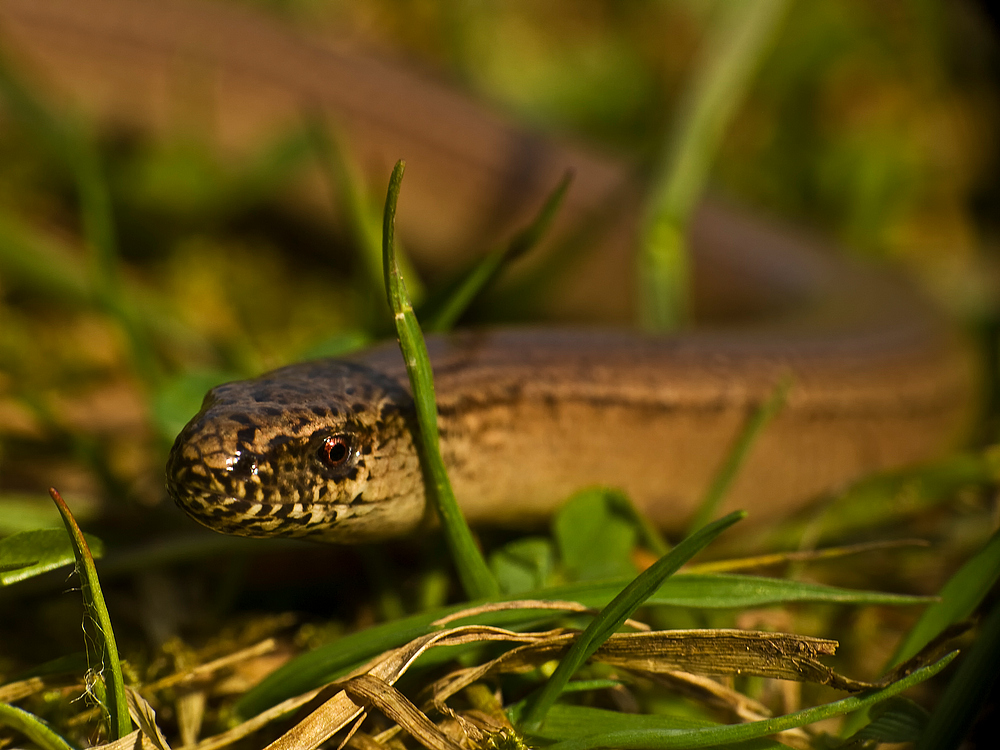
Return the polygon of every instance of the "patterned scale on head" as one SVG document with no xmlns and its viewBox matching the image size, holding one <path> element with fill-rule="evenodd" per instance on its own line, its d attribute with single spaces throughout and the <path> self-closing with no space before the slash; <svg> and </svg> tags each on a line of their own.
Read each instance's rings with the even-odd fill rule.
<svg viewBox="0 0 1000 750">
<path fill-rule="evenodd" d="M 323 360 L 281 368 L 256 379 L 223 384 L 209 391 L 199 412 L 177 437 L 167 464 L 167 489 L 180 507 L 205 526 L 220 532 L 253 537 L 291 536 L 350 542 L 376 539 L 406 532 L 418 525 L 424 513 L 425 499 L 419 459 L 412 439 L 413 405 L 408 391 L 392 378 L 361 364 L 332 360 Z"/>
</svg>

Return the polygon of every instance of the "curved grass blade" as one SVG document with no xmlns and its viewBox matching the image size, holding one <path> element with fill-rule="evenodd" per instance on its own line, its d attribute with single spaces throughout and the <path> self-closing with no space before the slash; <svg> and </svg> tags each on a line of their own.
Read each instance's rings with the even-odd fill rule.
<svg viewBox="0 0 1000 750">
<path fill-rule="evenodd" d="M 111 622 L 103 596 L 92 554 L 83 535 L 65 502 L 55 489 L 50 489 L 50 493 L 63 519 L 67 531 L 73 543 L 81 585 L 86 616 L 96 629 L 96 641 L 100 647 L 92 662 L 100 665 L 101 675 L 108 689 L 106 706 L 109 717 L 109 730 L 113 740 L 121 739 L 132 731 L 120 662 Z"/>
<path fill-rule="evenodd" d="M 931 677 L 946 667 L 958 653 L 952 652 L 933 664 L 918 670 L 906 677 L 884 688 L 782 716 L 749 723 L 688 730 L 680 729 L 640 729 L 608 732 L 564 741 L 549 746 L 549 750 L 591 750 L 595 748 L 620 748 L 624 750 L 664 750 L 676 748 L 698 748 L 757 739 L 878 704 Z"/>
<path fill-rule="evenodd" d="M 43 720 L 24 710 L 6 703 L 0 703 L 0 725 L 9 726 L 22 734 L 44 750 L 75 750 L 72 745 L 58 734 Z"/>
<path fill-rule="evenodd" d="M 338 199 L 338 208 L 346 220 L 349 229 L 357 246 L 366 279 L 377 298 L 383 290 L 382 239 L 380 232 L 380 219 L 377 209 L 371 201 L 358 166 L 351 158 L 344 142 L 344 137 L 322 119 L 313 118 L 307 125 L 307 135 L 318 158 L 321 170 L 331 190 Z M 418 300 L 424 296 L 424 290 L 419 278 L 406 256 L 397 251 L 397 262 L 412 298 Z"/>
<path fill-rule="evenodd" d="M 939 592 L 939 599 L 927 608 L 901 644 L 889 665 L 890 668 L 902 663 L 916 654 L 949 626 L 970 617 L 1000 577 L 1000 531 L 996 531 L 981 550 L 965 563 L 945 584 Z"/>
<path fill-rule="evenodd" d="M 949 627 L 970 617 L 1000 577 L 1000 531 L 993 534 L 984 547 L 956 571 L 942 587 L 936 600 L 929 605 L 901 643 L 885 669 L 894 668 L 912 657 Z M 847 735 L 853 734 L 866 720 L 863 715 L 849 717 L 842 731 Z M 989 632 L 983 629 L 980 639 L 989 637 Z"/>
<path fill-rule="evenodd" d="M 464 590 L 470 599 L 498 596 L 499 585 L 487 565 L 457 504 L 440 451 L 432 371 L 425 343 L 396 260 L 394 249 L 394 219 L 405 163 L 400 160 L 395 166 L 389 184 L 384 212 L 382 245 L 385 288 L 414 397 L 425 476 L 425 482 L 436 508 Z"/>
<path fill-rule="evenodd" d="M 507 265 L 529 252 L 540 240 L 554 220 L 572 181 L 573 171 L 567 171 L 559 183 L 549 196 L 536 217 L 529 225 L 517 233 L 506 246 L 494 250 L 478 260 L 453 283 L 445 287 L 440 294 L 432 295 L 420 309 L 420 318 L 426 321 L 424 328 L 433 332 L 442 332 L 450 330 L 472 302 L 481 292 L 492 284 Z"/>
<path fill-rule="evenodd" d="M 92 300 L 92 286 L 83 269 L 65 250 L 27 225 L 21 218 L 0 208 L 0 268 L 5 274 L 5 285 L 13 281 L 62 300 L 77 303 Z"/>
<path fill-rule="evenodd" d="M 525 713 L 523 727 L 525 731 L 535 730 L 540 726 L 548 710 L 558 697 L 570 678 L 585 661 L 622 625 L 624 621 L 656 591 L 665 580 L 730 526 L 745 517 L 745 513 L 738 510 L 694 533 L 638 576 L 616 596 L 588 626 L 560 662 L 555 671 L 530 704 Z"/>
</svg>

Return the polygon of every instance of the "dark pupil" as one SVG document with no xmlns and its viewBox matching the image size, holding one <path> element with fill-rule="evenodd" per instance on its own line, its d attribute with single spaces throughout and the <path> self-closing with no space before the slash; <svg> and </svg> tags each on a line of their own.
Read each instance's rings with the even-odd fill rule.
<svg viewBox="0 0 1000 750">
<path fill-rule="evenodd" d="M 331 466 L 337 466 L 344 462 L 349 456 L 349 449 L 344 438 L 340 436 L 334 436 L 326 439 L 324 446 L 324 452 L 326 460 Z"/>
</svg>

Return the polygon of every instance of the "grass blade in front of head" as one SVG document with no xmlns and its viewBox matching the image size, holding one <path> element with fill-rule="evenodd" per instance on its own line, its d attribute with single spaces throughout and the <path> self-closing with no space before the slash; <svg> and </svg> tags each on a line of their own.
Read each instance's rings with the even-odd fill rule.
<svg viewBox="0 0 1000 750">
<path fill-rule="evenodd" d="M 639 607 L 660 587 L 665 580 L 727 528 L 743 518 L 745 512 L 735 512 L 694 533 L 638 576 L 607 605 L 585 630 L 563 658 L 554 673 L 531 702 L 524 716 L 523 727 L 525 731 L 531 731 L 541 725 L 548 710 L 558 697 L 573 674 L 622 624 Z"/>
<path fill-rule="evenodd" d="M 726 127 L 747 90 L 749 82 L 789 4 L 788 0 L 759 0 L 751 3 L 720 3 L 717 8 L 719 18 L 712 26 L 699 54 L 692 80 L 681 104 L 678 118 L 652 191 L 648 209 L 649 214 L 640 240 L 639 277 L 641 319 L 644 326 L 653 331 L 670 330 L 683 322 L 688 312 L 689 265 L 684 237 L 692 211 L 702 193 L 712 161 Z"/>
<path fill-rule="evenodd" d="M 113 740 L 121 739 L 132 731 L 120 662 L 111 622 L 101 589 L 93 557 L 81 531 L 64 501 L 55 489 L 50 489 L 50 493 L 63 519 L 64 524 L 73 544 L 80 578 L 86 618 L 93 625 L 98 651 L 91 663 L 95 665 L 106 688 L 106 708 L 109 718 L 109 731 Z"/>
<path fill-rule="evenodd" d="M 395 258 L 394 247 L 394 219 L 405 163 L 399 160 L 394 168 L 388 188 L 383 221 L 382 251 L 386 291 L 413 393 L 419 430 L 419 440 L 429 481 L 425 482 L 437 510 L 466 595 L 473 600 L 499 595 L 499 587 L 485 561 L 457 504 L 440 452 L 432 371 L 426 346 Z"/>
</svg>

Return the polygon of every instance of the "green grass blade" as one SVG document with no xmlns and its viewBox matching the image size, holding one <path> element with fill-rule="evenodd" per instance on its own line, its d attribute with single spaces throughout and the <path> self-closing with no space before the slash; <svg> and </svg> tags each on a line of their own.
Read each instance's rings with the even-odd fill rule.
<svg viewBox="0 0 1000 750">
<path fill-rule="evenodd" d="M 82 269 L 76 267 L 75 259 L 35 232 L 16 216 L 0 209 L 0 269 L 5 275 L 5 286 L 13 282 L 43 293 L 50 297 L 73 302 L 89 302 L 92 297 L 91 285 Z"/>
<path fill-rule="evenodd" d="M 996 531 L 980 551 L 965 563 L 945 584 L 939 592 L 939 599 L 928 607 L 900 645 L 889 666 L 894 667 L 912 657 L 950 625 L 969 618 L 1000 577 L 1000 531 Z"/>
<path fill-rule="evenodd" d="M 632 714 L 586 706 L 557 704 L 551 709 L 544 725 L 538 734 L 527 739 L 533 740 L 540 739 L 551 742 L 616 731 L 643 729 L 668 730 L 691 730 L 719 726 L 715 723 L 707 720 L 663 714 Z M 720 747 L 742 750 L 785 750 L 786 746 L 772 739 L 762 738 L 735 744 L 727 744 Z"/>
<path fill-rule="evenodd" d="M 119 657 L 110 618 L 101 589 L 93 557 L 86 541 L 68 507 L 55 489 L 50 489 L 50 493 L 63 519 L 66 528 L 74 547 L 86 615 L 96 628 L 96 642 L 101 646 L 92 663 L 100 665 L 100 676 L 107 687 L 106 707 L 109 715 L 109 731 L 112 739 L 116 740 L 126 736 L 132 731 Z"/>
<path fill-rule="evenodd" d="M 722 466 L 716 473 L 711 484 L 702 500 L 690 529 L 701 528 L 713 518 L 718 508 L 745 460 L 752 446 L 765 427 L 783 408 L 792 384 L 791 377 L 785 377 L 776 387 L 769 399 L 754 411 L 731 447 Z"/>
<path fill-rule="evenodd" d="M 910 675 L 884 688 L 849 697 L 830 703 L 778 717 L 742 724 L 710 727 L 698 729 L 643 729 L 608 732 L 564 741 L 549 746 L 549 750 L 590 750 L 594 748 L 620 748 L 624 750 L 659 750 L 708 747 L 726 743 L 740 742 L 769 736 L 779 732 L 807 725 L 877 704 L 937 674 L 953 660 L 958 652 L 953 652 L 935 663 L 914 672 Z"/>
<path fill-rule="evenodd" d="M 420 318 L 426 321 L 425 329 L 435 332 L 449 331 L 476 297 L 493 283 L 506 266 L 529 252 L 541 239 L 556 217 L 572 181 L 572 172 L 568 171 L 548 197 L 539 213 L 529 225 L 517 233 L 506 246 L 490 252 L 464 272 L 455 283 L 447 286 L 440 296 L 436 295 L 428 299 L 421 311 Z"/>
<path fill-rule="evenodd" d="M 858 481 L 827 505 L 820 519 L 789 521 L 761 535 L 760 547 L 777 548 L 794 548 L 801 544 L 803 533 L 816 540 L 840 540 L 854 536 L 867 536 L 872 529 L 897 523 L 902 519 L 914 517 L 953 500 L 956 493 L 971 485 L 991 484 L 997 481 L 998 471 L 988 452 L 971 452 L 950 455 L 927 465 L 884 472 Z"/>
<path fill-rule="evenodd" d="M 0 725 L 8 726 L 19 732 L 44 750 L 75 750 L 71 744 L 57 733 L 43 720 L 26 711 L 6 703 L 0 703 Z"/>
<path fill-rule="evenodd" d="M 119 272 L 117 244 L 110 196 L 97 151 L 84 133 L 67 125 L 65 121 L 49 113 L 14 76 L 6 60 L 0 57 L 0 93 L 16 117 L 40 136 L 70 171 L 75 182 L 80 203 L 80 215 L 85 244 L 90 254 L 89 276 L 95 299 L 101 308 L 116 320 L 128 337 L 133 364 L 140 375 L 149 383 L 159 375 L 152 346 L 139 319 L 125 295 Z"/>
<path fill-rule="evenodd" d="M 563 658 L 556 669 L 526 710 L 523 725 L 525 731 L 535 730 L 541 725 L 548 710 L 559 696 L 569 679 L 577 670 L 623 622 L 657 590 L 666 579 L 725 530 L 745 516 L 745 512 L 735 512 L 692 534 L 637 577 L 616 596 L 588 626 Z"/>
<path fill-rule="evenodd" d="M 901 664 L 913 656 L 944 631 L 947 627 L 970 617 L 1000 577 L 1000 532 L 995 532 L 983 548 L 952 575 L 939 592 L 938 599 L 930 604 L 901 643 L 887 665 L 887 669 Z M 849 718 L 842 731 L 849 736 L 866 721 L 866 716 L 859 714 Z M 979 639 L 989 639 L 992 635 L 984 628 Z"/>
<path fill-rule="evenodd" d="M 425 481 L 439 517 L 464 590 L 469 598 L 475 599 L 499 595 L 499 585 L 487 565 L 457 504 L 440 452 L 436 405 L 434 395 L 432 371 L 425 343 L 394 254 L 394 222 L 398 197 L 405 165 L 400 160 L 394 168 L 388 188 L 384 214 L 382 245 L 385 287 L 413 393 L 419 430 L 419 441 L 429 481 Z"/>
<path fill-rule="evenodd" d="M 689 274 L 685 233 L 692 210 L 701 194 L 713 159 L 726 127 L 744 96 L 752 77 L 789 5 L 788 0 L 758 0 L 750 3 L 722 3 L 717 6 L 720 17 L 713 25 L 700 51 L 691 83 L 682 101 L 678 118 L 652 191 L 648 217 L 640 243 L 639 275 L 642 324 L 651 330 L 660 331 L 673 329 L 687 317 Z"/>
<path fill-rule="evenodd" d="M 989 694 L 992 685 L 996 683 L 998 675 L 997 669 L 1000 664 L 1000 604 L 994 604 L 991 614 L 982 625 L 979 635 L 965 656 L 941 697 L 917 743 L 917 750 L 950 750 L 960 745 Z"/>
<path fill-rule="evenodd" d="M 648 603 L 669 606 L 720 609 L 737 609 L 795 602 L 818 602 L 848 604 L 912 606 L 927 603 L 932 597 L 853 590 L 819 584 L 775 578 L 733 574 L 679 574 L 669 579 L 650 599 Z M 586 597 L 586 592 L 579 593 Z"/>
<path fill-rule="evenodd" d="M 340 210 L 359 249 L 361 262 L 366 277 L 376 297 L 380 297 L 383 290 L 382 240 L 379 214 L 366 192 L 364 181 L 356 164 L 351 159 L 340 137 L 325 122 L 317 121 L 309 124 L 308 134 L 322 171 L 332 193 L 337 196 Z M 394 248 L 403 277 L 412 299 L 420 300 L 424 294 L 423 287 L 414 269 L 398 248 Z"/>
</svg>

